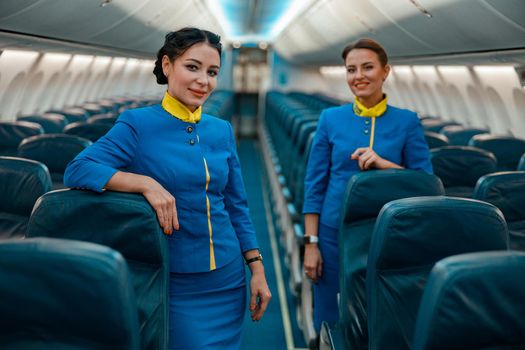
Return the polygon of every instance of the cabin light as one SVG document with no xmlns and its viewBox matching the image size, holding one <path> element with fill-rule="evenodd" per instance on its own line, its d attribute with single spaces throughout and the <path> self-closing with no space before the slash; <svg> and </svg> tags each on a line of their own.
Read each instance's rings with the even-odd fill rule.
<svg viewBox="0 0 525 350">
<path fill-rule="evenodd" d="M 396 66 L 392 66 L 392 70 L 393 70 L 395 74 L 402 74 L 407 75 L 412 73 L 411 68 L 410 66 L 406 65 L 394 65 Z"/>
<path fill-rule="evenodd" d="M 278 36 L 294 19 L 306 9 L 310 7 L 310 6 L 314 4 L 314 0 L 293 0 L 293 1 L 286 11 L 275 23 L 273 27 L 270 32 L 270 38 L 274 38 Z"/>
<path fill-rule="evenodd" d="M 36 58 L 39 54 L 39 52 L 33 51 L 12 50 L 7 49 L 3 51 L 1 56 L 3 60 L 7 58 L 17 60 L 24 60 L 28 59 L 30 60 Z"/>
<path fill-rule="evenodd" d="M 74 55 L 73 60 L 74 64 L 85 64 L 90 63 L 93 59 L 94 56 L 82 55 Z"/>
<path fill-rule="evenodd" d="M 412 67 L 413 71 L 417 74 L 435 74 L 436 72 L 436 68 L 435 66 L 427 65 L 416 65 Z"/>
<path fill-rule="evenodd" d="M 236 41 L 232 43 L 232 47 L 236 49 L 239 49 L 241 47 L 241 43 L 238 41 Z"/>
<path fill-rule="evenodd" d="M 319 70 L 322 75 L 327 76 L 344 76 L 346 73 L 346 68 L 343 66 L 321 66 Z"/>
<path fill-rule="evenodd" d="M 267 42 L 263 41 L 261 42 L 259 42 L 258 46 L 261 50 L 265 50 L 269 47 L 268 46 Z"/>
<path fill-rule="evenodd" d="M 437 68 L 441 73 L 446 74 L 468 74 L 468 67 L 464 66 L 438 66 Z"/>
<path fill-rule="evenodd" d="M 59 53 L 45 53 L 43 57 L 44 60 L 49 60 L 53 62 L 58 62 L 62 63 L 63 62 L 67 62 L 72 56 L 71 54 Z"/>
<path fill-rule="evenodd" d="M 111 57 L 107 56 L 96 56 L 95 59 L 95 63 L 98 64 L 102 64 L 102 65 L 110 63 L 111 59 Z"/>
<path fill-rule="evenodd" d="M 478 73 L 483 74 L 508 74 L 510 73 L 515 74 L 514 66 L 510 65 L 491 65 L 489 66 L 474 66 L 474 70 Z"/>
<path fill-rule="evenodd" d="M 221 1 L 215 0 L 208 0 L 206 3 L 209 10 L 212 15 L 213 15 L 227 37 L 231 37 L 233 34 L 233 30 L 227 17 L 223 6 L 221 6 Z"/>
</svg>

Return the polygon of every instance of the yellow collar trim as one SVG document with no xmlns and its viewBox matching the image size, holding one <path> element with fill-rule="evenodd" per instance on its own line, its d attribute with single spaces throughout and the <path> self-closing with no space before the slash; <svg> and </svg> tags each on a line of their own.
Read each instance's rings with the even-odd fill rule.
<svg viewBox="0 0 525 350">
<path fill-rule="evenodd" d="M 353 105 L 353 110 L 356 115 L 363 117 L 378 117 L 385 113 L 387 108 L 387 103 L 388 99 L 385 94 L 383 100 L 374 106 L 370 108 L 365 107 L 359 100 L 358 97 L 355 97 L 355 101 Z"/>
<path fill-rule="evenodd" d="M 161 105 L 164 110 L 174 117 L 181 120 L 185 122 L 193 123 L 197 123 L 200 121 L 202 112 L 202 106 L 199 106 L 193 113 L 182 103 L 173 97 L 166 91 L 163 99 Z"/>
</svg>

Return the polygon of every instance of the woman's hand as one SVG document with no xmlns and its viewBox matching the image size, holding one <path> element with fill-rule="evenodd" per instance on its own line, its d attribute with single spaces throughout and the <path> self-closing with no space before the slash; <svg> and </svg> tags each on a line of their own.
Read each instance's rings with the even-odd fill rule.
<svg viewBox="0 0 525 350">
<path fill-rule="evenodd" d="M 249 264 L 252 275 L 250 282 L 250 302 L 249 307 L 251 314 L 252 321 L 259 321 L 262 317 L 267 307 L 272 296 L 265 277 L 264 268 L 262 261 L 256 261 Z M 245 258 L 249 259 L 251 256 L 250 252 L 245 253 Z"/>
<path fill-rule="evenodd" d="M 322 276 L 323 264 L 323 260 L 319 249 L 317 244 L 306 244 L 305 246 L 304 261 L 303 266 L 304 264 L 304 270 L 306 275 L 315 283 L 317 282 L 318 278 Z"/>
<path fill-rule="evenodd" d="M 170 235 L 172 234 L 174 228 L 179 231 L 179 225 L 175 198 L 156 181 L 149 177 L 148 183 L 145 189 L 142 193 L 143 195 L 156 212 L 158 220 L 165 234 Z"/>
<path fill-rule="evenodd" d="M 125 172 L 121 171 L 117 171 L 103 187 L 107 190 L 142 194 L 156 212 L 159 223 L 166 235 L 171 235 L 174 228 L 179 231 L 179 225 L 176 207 L 176 202 L 174 197 L 160 185 L 157 181 L 150 177 L 143 175 Z"/>
<path fill-rule="evenodd" d="M 378 169 L 403 168 L 395 163 L 389 161 L 382 158 L 373 150 L 367 147 L 365 148 L 357 148 L 351 156 L 350 158 L 353 160 L 358 160 L 358 165 L 361 170 Z"/>
</svg>

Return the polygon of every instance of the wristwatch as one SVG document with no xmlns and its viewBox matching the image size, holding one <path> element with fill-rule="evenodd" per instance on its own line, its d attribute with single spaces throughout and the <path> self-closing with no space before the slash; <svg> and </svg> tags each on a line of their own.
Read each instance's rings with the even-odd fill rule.
<svg viewBox="0 0 525 350">
<path fill-rule="evenodd" d="M 319 239 L 317 235 L 305 235 L 303 238 L 303 243 L 306 244 L 315 244 L 319 242 Z"/>
<path fill-rule="evenodd" d="M 261 254 L 259 254 L 259 255 L 252 258 L 246 260 L 246 265 L 248 265 L 252 263 L 257 261 L 261 261 L 261 263 L 263 262 L 263 258 Z"/>
</svg>

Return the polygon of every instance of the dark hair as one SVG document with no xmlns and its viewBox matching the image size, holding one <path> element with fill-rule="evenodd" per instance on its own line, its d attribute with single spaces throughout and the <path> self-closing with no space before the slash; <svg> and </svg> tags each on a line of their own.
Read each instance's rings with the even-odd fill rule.
<svg viewBox="0 0 525 350">
<path fill-rule="evenodd" d="M 157 53 L 157 58 L 153 72 L 156 78 L 158 84 L 167 84 L 168 82 L 162 68 L 162 59 L 166 54 L 171 61 L 172 61 L 183 54 L 187 50 L 194 45 L 200 43 L 206 43 L 217 50 L 220 57 L 222 50 L 222 45 L 220 42 L 220 36 L 209 31 L 191 27 L 186 27 L 176 31 L 166 34 L 164 44 Z"/>
<path fill-rule="evenodd" d="M 355 49 L 367 49 L 372 51 L 376 53 L 382 66 L 386 66 L 388 63 L 388 58 L 386 52 L 382 46 L 377 42 L 371 39 L 366 38 L 362 38 L 353 43 L 350 44 L 345 47 L 342 52 L 342 57 L 345 61 L 349 52 Z"/>
</svg>

